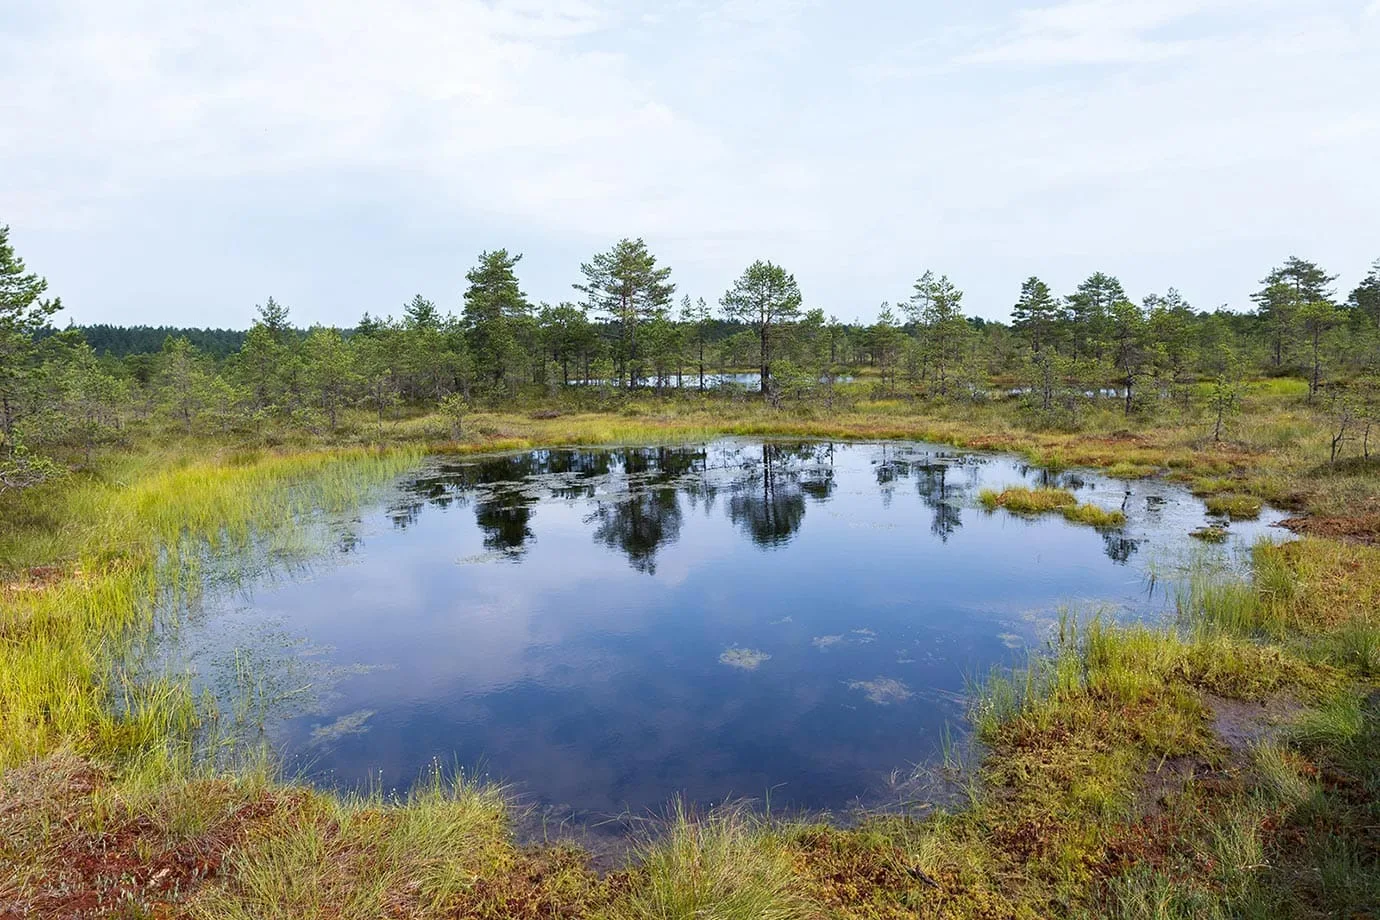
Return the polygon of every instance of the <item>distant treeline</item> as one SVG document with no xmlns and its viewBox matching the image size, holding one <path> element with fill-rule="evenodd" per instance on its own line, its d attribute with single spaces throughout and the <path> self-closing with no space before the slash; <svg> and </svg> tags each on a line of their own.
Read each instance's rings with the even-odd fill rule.
<svg viewBox="0 0 1380 920">
<path fill-rule="evenodd" d="M 193 432 L 256 432 L 271 424 L 328 432 L 351 422 L 350 410 L 367 409 L 379 424 L 403 411 L 440 409 L 456 419 L 472 405 L 561 398 L 608 400 L 638 389 L 666 395 L 706 389 L 711 377 L 727 371 L 755 370 L 749 383 L 772 408 L 835 407 L 837 398 L 948 402 L 1013 398 L 1044 427 L 1071 427 L 1089 402 L 1115 398 L 1126 415 L 1211 412 L 1218 437 L 1237 399 L 1237 382 L 1258 376 L 1303 376 L 1309 404 L 1321 404 L 1338 419 L 1340 446 L 1354 439 L 1369 451 L 1371 423 L 1380 418 L 1380 260 L 1356 289 L 1339 295 L 1334 276 L 1305 259 L 1290 258 L 1264 275 L 1249 312 L 1197 311 L 1176 289 L 1133 298 L 1115 276 L 1096 271 L 1069 293 L 1057 293 L 1036 276 L 1013 287 L 1010 323 L 981 321 L 963 313 L 963 293 L 947 276 L 925 271 L 905 299 L 881 304 L 873 321 L 846 323 L 808 305 L 792 273 L 771 262 L 755 261 L 714 301 L 678 294 L 670 273 L 640 240 L 624 239 L 580 266 L 571 302 L 533 304 L 522 291 L 518 271 L 521 255 L 501 249 L 480 253 L 454 313 L 419 294 L 403 304 L 399 316 L 366 313 L 349 327 L 295 327 L 288 307 L 268 297 L 249 331 L 101 325 L 53 330 L 60 302 L 44 299 L 46 281 L 27 271 L 0 231 L 0 460 L 11 470 L 29 450 L 91 449 L 119 436 L 129 422 L 165 418 Z M 862 378 L 840 390 L 842 376 Z"/>
<path fill-rule="evenodd" d="M 242 348 L 247 332 L 243 330 L 211 328 L 136 325 L 128 326 L 105 324 L 71 325 L 98 355 L 118 358 L 158 352 L 169 338 L 183 338 L 202 353 L 217 359 L 226 358 Z M 59 330 L 46 326 L 37 337 L 44 338 L 56 334 Z"/>
</svg>

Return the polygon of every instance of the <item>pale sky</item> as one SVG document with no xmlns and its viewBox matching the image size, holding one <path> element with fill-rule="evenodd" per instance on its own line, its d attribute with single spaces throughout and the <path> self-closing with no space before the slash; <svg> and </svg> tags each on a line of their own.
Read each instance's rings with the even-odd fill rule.
<svg viewBox="0 0 1380 920">
<path fill-rule="evenodd" d="M 291 306 L 295 322 L 351 325 L 363 312 L 396 313 L 417 292 L 458 313 L 465 272 L 483 248 L 520 250 L 523 287 L 534 300 L 574 300 L 579 263 L 623 236 L 643 236 L 684 293 L 714 301 L 752 259 L 772 259 L 796 273 L 807 303 L 845 319 L 872 318 L 880 301 L 904 299 L 924 269 L 947 273 L 966 293 L 969 313 L 1004 319 L 1024 277 L 1038 273 L 1062 294 L 1095 269 L 1119 275 L 1134 297 L 1176 286 L 1198 307 L 1242 306 L 1270 266 L 1296 253 L 1340 274 L 1344 294 L 1380 255 L 1380 0 L 1068 0 L 1061 2 L 894 0 L 668 0 L 393 0 L 0 0 L 0 217 L 30 268 L 45 275 L 75 321 L 245 327 L 267 295 Z"/>
</svg>

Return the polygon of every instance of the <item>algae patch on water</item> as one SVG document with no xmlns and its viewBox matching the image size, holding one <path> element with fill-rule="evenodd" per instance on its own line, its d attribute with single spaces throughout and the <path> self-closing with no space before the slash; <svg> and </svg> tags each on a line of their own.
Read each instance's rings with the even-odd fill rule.
<svg viewBox="0 0 1380 920">
<path fill-rule="evenodd" d="M 863 691 L 870 702 L 880 705 L 888 705 L 898 702 L 904 702 L 915 695 L 907 685 L 900 681 L 892 678 L 880 677 L 869 681 L 849 681 L 847 684 L 850 690 Z"/>
<path fill-rule="evenodd" d="M 772 656 L 760 650 L 750 649 L 735 646 L 727 649 L 719 656 L 720 663 L 745 670 L 756 670 L 761 664 L 770 659 Z"/>
</svg>

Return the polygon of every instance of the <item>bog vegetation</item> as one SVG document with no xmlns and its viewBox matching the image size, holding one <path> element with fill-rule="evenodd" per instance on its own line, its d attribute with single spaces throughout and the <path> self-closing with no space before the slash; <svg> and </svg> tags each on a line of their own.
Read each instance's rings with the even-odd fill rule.
<svg viewBox="0 0 1380 920">
<path fill-rule="evenodd" d="M 846 323 L 808 306 L 792 274 L 772 262 L 753 262 L 713 305 L 683 293 L 642 240 L 623 240 L 579 267 L 569 303 L 533 305 L 520 288 L 520 255 L 503 249 L 481 252 L 451 313 L 418 294 L 395 316 L 364 314 L 352 328 L 294 328 L 288 307 L 268 297 L 247 333 L 96 326 L 55 329 L 61 306 L 15 254 L 5 230 L 0 230 L 0 489 L 22 488 L 57 471 L 45 458 L 56 453 L 89 465 L 97 449 L 129 439 L 132 427 L 155 419 L 190 434 L 262 436 L 287 430 L 318 438 L 359 430 L 367 414 L 380 438 L 386 423 L 431 410 L 447 420 L 453 438 L 463 435 L 466 416 L 478 409 L 536 405 L 606 410 L 639 393 L 674 400 L 711 390 L 735 397 L 723 374 L 743 371 L 768 406 L 790 412 L 831 411 L 867 398 L 915 405 L 1014 402 L 1031 428 L 1076 429 L 1090 409 L 1114 402 L 1132 426 L 1173 413 L 1205 415 L 1215 442 L 1228 437 L 1247 379 L 1305 380 L 1307 404 L 1329 420 L 1328 461 L 1370 456 L 1372 430 L 1380 410 L 1380 260 L 1347 298 L 1337 296 L 1333 276 L 1309 261 L 1292 257 L 1265 274 L 1250 311 L 1197 311 L 1174 289 L 1135 301 L 1116 278 L 1099 271 L 1062 297 L 1034 276 L 1014 290 L 1010 324 L 965 317 L 962 291 L 947 277 L 924 271 L 908 298 L 882 305 L 873 324 Z"/>
<path fill-rule="evenodd" d="M 1294 257 L 1266 273 L 1248 311 L 1196 311 L 1173 290 L 1134 301 L 1115 278 L 1098 272 L 1063 297 L 1033 277 L 1014 290 L 1010 324 L 965 317 L 958 287 L 930 271 L 872 323 L 843 323 L 814 308 L 785 267 L 757 261 L 713 305 L 685 295 L 641 240 L 623 240 L 574 271 L 572 303 L 532 305 L 521 291 L 517 253 L 482 252 L 451 314 L 418 295 L 395 317 L 366 315 L 350 328 L 294 328 L 288 308 L 269 297 L 249 331 L 59 327 L 60 307 L 0 233 L 0 892 L 0 916 L 805 918 L 1373 916 L 1380 894 L 1380 483 L 1370 441 L 1380 412 L 1380 263 L 1344 298 L 1319 266 Z M 336 797 L 279 780 L 259 750 L 205 756 L 219 714 L 178 680 L 127 673 L 123 651 L 148 638 L 175 598 L 196 592 L 206 554 L 293 543 L 316 509 L 347 509 L 426 451 L 697 439 L 726 434 L 926 439 L 1020 453 L 1042 467 L 1096 466 L 1120 477 L 1166 476 L 1185 482 L 1223 518 L 1253 517 L 1266 502 L 1293 509 L 1300 541 L 1255 549 L 1246 580 L 1205 569 L 1184 578 L 1172 626 L 1118 625 L 1072 610 L 1046 648 L 1018 667 L 974 681 L 970 719 L 978 747 L 957 746 L 929 778 L 946 779 L 958 797 L 918 794 L 853 826 L 775 818 L 746 805 L 705 812 L 671 802 L 623 866 L 596 872 L 587 853 L 558 841 L 519 846 L 504 791 L 439 767 L 405 796 Z M 1055 489 L 1009 489 L 980 496 L 986 506 L 1115 529 L 1125 520 Z"/>
</svg>

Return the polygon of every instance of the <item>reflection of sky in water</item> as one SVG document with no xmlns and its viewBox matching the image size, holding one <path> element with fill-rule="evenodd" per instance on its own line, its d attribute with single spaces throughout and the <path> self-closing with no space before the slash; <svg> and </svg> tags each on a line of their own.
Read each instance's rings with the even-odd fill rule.
<svg viewBox="0 0 1380 920">
<path fill-rule="evenodd" d="M 1013 660 L 1063 605 L 1109 606 L 1126 615 L 1161 612 L 1171 600 L 1147 589 L 1149 564 L 1183 558 L 1190 530 L 1205 522 L 1202 503 L 1163 482 L 1125 483 L 1085 474 L 1058 477 L 1084 500 L 1126 510 L 1125 531 L 1107 534 L 1053 517 L 1030 520 L 978 508 L 976 490 L 1048 478 L 1008 458 L 965 456 L 921 445 L 777 444 L 731 440 L 700 447 L 536 452 L 499 457 L 436 461 L 400 484 L 388 502 L 365 513 L 327 565 L 208 602 L 206 614 L 177 636 L 182 652 L 207 676 L 236 656 L 260 670 L 260 681 L 301 698 L 297 712 L 269 724 L 290 765 L 324 782 L 405 786 L 435 759 L 484 768 L 536 800 L 601 814 L 658 807 L 679 791 L 700 802 L 771 793 L 773 803 L 833 808 L 878 787 L 886 775 L 934 755 L 945 724 L 961 721 L 964 678 Z M 1231 527 L 1240 541 L 1263 533 L 1267 519 Z"/>
</svg>

